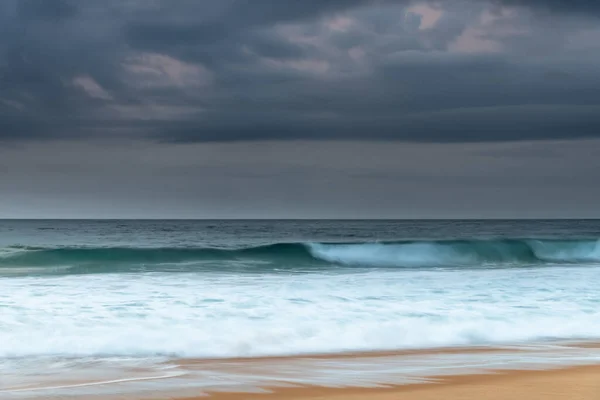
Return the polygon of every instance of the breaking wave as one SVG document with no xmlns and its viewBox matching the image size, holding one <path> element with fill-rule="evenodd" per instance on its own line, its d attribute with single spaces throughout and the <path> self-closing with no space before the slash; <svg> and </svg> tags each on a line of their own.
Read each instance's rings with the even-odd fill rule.
<svg viewBox="0 0 600 400">
<path fill-rule="evenodd" d="M 324 268 L 328 265 L 337 265 L 367 267 L 446 267 L 509 266 L 551 264 L 587 264 L 600 262 L 600 239 L 561 240 L 539 239 L 498 239 L 487 240 L 412 241 L 371 243 L 280 243 L 237 249 L 196 247 L 192 248 L 78 247 L 55 247 L 51 248 L 16 246 L 0 249 L 0 268 L 17 268 L 74 267 L 101 268 L 101 272 L 119 271 L 128 266 L 150 268 L 167 265 L 194 268 L 226 262 L 234 266 L 238 262 L 258 268 L 281 268 L 311 265 Z"/>
</svg>

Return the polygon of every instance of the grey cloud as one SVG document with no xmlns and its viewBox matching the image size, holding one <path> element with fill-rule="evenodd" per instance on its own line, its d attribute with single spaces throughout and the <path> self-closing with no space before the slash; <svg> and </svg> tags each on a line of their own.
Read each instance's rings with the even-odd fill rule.
<svg viewBox="0 0 600 400">
<path fill-rule="evenodd" d="M 17 3 L 16 6 L 18 16 L 26 20 L 35 19 L 52 20 L 59 21 L 67 18 L 74 17 L 77 13 L 77 4 L 71 0 L 22 0 Z"/>
<path fill-rule="evenodd" d="M 514 6 L 529 7 L 536 7 L 550 11 L 563 12 L 592 13 L 600 13 L 600 3 L 594 0 L 498 0 L 498 3 Z"/>
<path fill-rule="evenodd" d="M 591 49 L 571 49 L 572 41 L 560 39 L 594 27 L 596 23 L 562 19 L 559 12 L 553 29 L 544 21 L 518 16 L 504 17 L 487 2 L 462 1 L 429 3 L 441 10 L 441 17 L 430 29 L 419 29 L 420 18 L 406 14 L 409 6 L 420 2 L 349 0 L 325 1 L 190 1 L 127 1 L 9 0 L 0 5 L 0 140 L 146 136 L 164 142 L 319 139 L 397 140 L 421 142 L 474 142 L 564 138 L 569 139 L 600 136 L 599 102 L 596 95 L 600 90 L 600 60 Z M 533 7 L 543 6 L 556 11 L 590 11 L 598 9 L 595 2 L 528 1 L 502 0 L 504 5 Z M 483 24 L 481 15 L 486 9 L 499 20 Z M 574 56 L 585 53 L 585 62 Z M 453 49 L 461 39 L 463 48 Z"/>
<path fill-rule="evenodd" d="M 221 2 L 213 1 L 200 2 L 184 0 L 174 3 L 162 3 L 162 6 L 149 9 L 144 13 L 126 24 L 125 36 L 133 45 L 155 49 L 172 45 L 176 47 L 208 44 L 234 38 L 254 27 L 303 20 L 334 11 L 340 11 L 353 7 L 373 3 L 373 0 L 310 0 L 299 2 L 291 2 L 271 0 L 260 0 L 249 2 L 239 2 L 227 0 Z"/>
<path fill-rule="evenodd" d="M 574 139 L 598 136 L 600 129 L 600 106 L 594 106 L 533 105 L 529 106 L 483 107 L 432 112 L 407 114 L 398 117 L 380 116 L 376 118 L 370 117 L 347 117 L 343 120 L 332 119 L 288 118 L 274 118 L 266 114 L 246 115 L 238 121 L 227 121 L 223 115 L 199 122 L 195 120 L 175 126 L 158 127 L 157 136 L 167 141 L 182 142 L 207 141 L 288 140 L 306 139 L 315 140 L 347 139 L 370 140 L 399 140 L 409 142 L 435 142 L 439 143 L 536 140 L 567 138 Z"/>
<path fill-rule="evenodd" d="M 12 149 L 0 148 L 0 168 L 2 191 L 0 213 L 3 217 L 222 218 L 292 218 L 296 217 L 329 218 L 375 218 L 522 217 L 526 218 L 598 216 L 597 200 L 600 190 L 594 182 L 598 181 L 600 140 L 583 141 L 457 144 L 417 144 L 370 142 L 291 142 L 166 144 L 131 142 L 122 143 L 80 142 L 22 143 Z M 540 153 L 556 153 L 561 158 L 531 157 L 522 148 L 534 149 Z"/>
</svg>

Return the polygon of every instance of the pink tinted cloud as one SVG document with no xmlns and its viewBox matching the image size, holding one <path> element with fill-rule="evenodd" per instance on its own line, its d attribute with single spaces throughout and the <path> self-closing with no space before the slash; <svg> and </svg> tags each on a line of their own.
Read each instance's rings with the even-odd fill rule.
<svg viewBox="0 0 600 400">
<path fill-rule="evenodd" d="M 419 3 L 412 6 L 407 9 L 407 13 L 413 13 L 419 15 L 421 18 L 421 22 L 419 28 L 421 30 L 425 30 L 433 28 L 437 23 L 443 15 L 443 11 L 430 5 L 426 3 Z"/>
</svg>

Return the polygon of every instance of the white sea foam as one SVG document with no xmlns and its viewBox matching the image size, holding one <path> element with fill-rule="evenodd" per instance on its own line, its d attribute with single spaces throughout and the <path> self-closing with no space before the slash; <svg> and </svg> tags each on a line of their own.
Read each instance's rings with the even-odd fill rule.
<svg viewBox="0 0 600 400">
<path fill-rule="evenodd" d="M 432 241 L 397 243 L 324 244 L 318 243 L 307 244 L 308 250 L 316 258 L 331 262 L 349 265 L 391 267 L 453 266 L 512 265 L 518 266 L 548 263 L 589 263 L 600 262 L 600 240 L 573 240 L 569 241 L 522 239 L 521 240 L 459 241 Z"/>
<path fill-rule="evenodd" d="M 592 241 L 574 241 L 566 243 L 558 244 L 552 242 L 540 240 L 530 240 L 528 242 L 537 257 L 542 260 L 549 261 L 562 261 L 566 260 L 589 261 L 596 261 L 600 262 L 600 240 Z"/>
<path fill-rule="evenodd" d="M 600 273 L 599 267 L 572 267 L 507 270 L 428 271 L 396 270 L 359 273 L 234 275 L 216 274 L 170 274 L 164 273 L 42 277 L 16 277 L 0 280 L 0 357 L 47 356 L 130 356 L 174 355 L 180 357 L 244 356 L 407 348 L 530 341 L 551 338 L 600 338 L 600 293 L 597 289 Z"/>
<path fill-rule="evenodd" d="M 451 246 L 443 246 L 435 242 L 414 242 L 416 243 L 396 244 L 371 243 L 361 244 L 308 244 L 309 250 L 314 257 L 330 262 L 351 265 L 365 265 L 386 267 L 405 266 L 430 266 L 454 264 L 466 265 L 478 262 L 476 254 L 470 253 L 461 253 Z"/>
</svg>

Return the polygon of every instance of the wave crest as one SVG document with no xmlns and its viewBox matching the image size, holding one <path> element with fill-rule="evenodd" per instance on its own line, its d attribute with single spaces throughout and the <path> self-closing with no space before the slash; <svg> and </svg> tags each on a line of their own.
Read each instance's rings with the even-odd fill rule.
<svg viewBox="0 0 600 400">
<path fill-rule="evenodd" d="M 0 249 L 0 267 L 87 267 L 102 266 L 102 272 L 121 269 L 126 266 L 142 266 L 149 268 L 165 265 L 187 265 L 191 268 L 201 268 L 215 262 L 242 263 L 246 266 L 257 265 L 261 268 L 280 268 L 312 265 L 324 268 L 328 265 L 340 265 L 366 267 L 456 267 L 460 266 L 471 267 L 490 265 L 498 266 L 533 265 L 560 263 L 600 263 L 600 239 L 560 240 L 538 239 L 503 239 L 493 240 L 411 241 L 372 243 L 280 243 L 244 248 L 231 249 L 198 247 L 192 248 L 60 247 L 48 248 L 20 247 L 16 246 Z"/>
<path fill-rule="evenodd" d="M 364 265 L 386 267 L 452 266 L 499 265 L 515 265 L 549 263 L 579 263 L 600 262 L 600 240 L 573 240 L 567 241 L 526 239 L 528 240 L 511 239 L 506 240 L 423 241 L 419 242 L 393 243 L 344 244 L 340 245 L 314 244 L 309 246 L 311 253 L 314 257 L 335 263 L 350 265 Z"/>
</svg>

